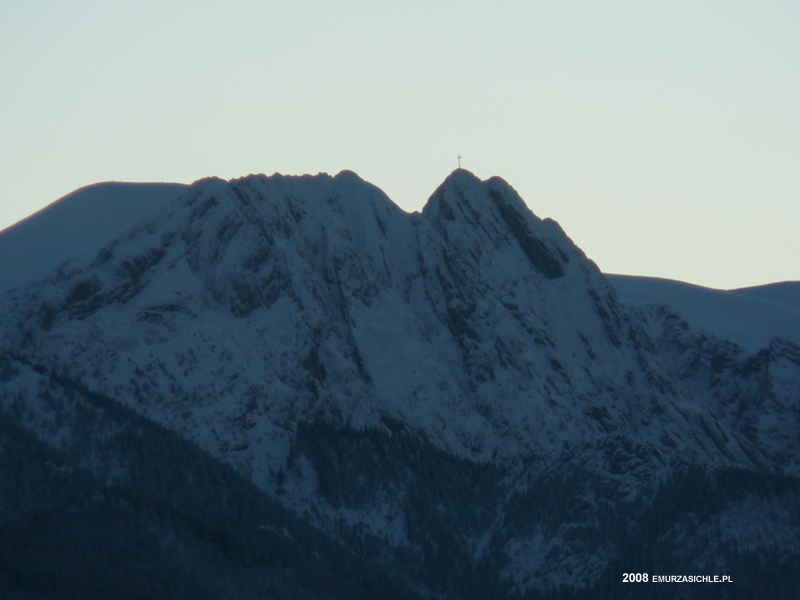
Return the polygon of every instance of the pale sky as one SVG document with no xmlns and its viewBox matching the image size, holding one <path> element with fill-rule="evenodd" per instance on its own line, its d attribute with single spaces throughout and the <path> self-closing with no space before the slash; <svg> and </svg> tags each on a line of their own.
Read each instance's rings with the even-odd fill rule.
<svg viewBox="0 0 800 600">
<path fill-rule="evenodd" d="M 352 170 L 379 187 L 406 211 L 418 210 L 463 155 L 462 166 L 484 179 L 499 174 L 515 188 L 537 216 L 553 218 L 603 271 L 670 278 L 725 289 L 800 278 L 800 2 L 678 1 L 406 1 L 267 2 L 245 1 L 0 1 L 0 6 L 0 230 L 77 188 L 100 181 L 190 181 L 213 175 L 228 179 L 254 173 L 296 174 Z"/>
</svg>

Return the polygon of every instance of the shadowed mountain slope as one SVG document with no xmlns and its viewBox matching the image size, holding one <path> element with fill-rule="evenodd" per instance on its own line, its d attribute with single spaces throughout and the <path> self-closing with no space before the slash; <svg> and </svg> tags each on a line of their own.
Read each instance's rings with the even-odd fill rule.
<svg viewBox="0 0 800 600">
<path fill-rule="evenodd" d="M 103 246 L 142 219 L 153 214 L 186 189 L 187 185 L 166 183 L 130 183 L 108 182 L 86 186 L 67 195 L 14 225 L 0 231 L 0 293 L 49 273 L 66 260 L 75 259 L 81 262 L 89 262 Z"/>
</svg>

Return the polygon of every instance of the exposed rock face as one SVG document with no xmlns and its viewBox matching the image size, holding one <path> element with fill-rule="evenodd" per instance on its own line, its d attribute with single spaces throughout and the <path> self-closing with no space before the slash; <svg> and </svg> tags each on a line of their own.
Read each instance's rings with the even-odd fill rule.
<svg viewBox="0 0 800 600">
<path fill-rule="evenodd" d="M 537 218 L 508 184 L 497 177 L 483 182 L 465 170 L 457 170 L 434 192 L 422 213 L 406 214 L 376 188 L 349 172 L 311 177 L 253 176 L 228 182 L 212 179 L 199 181 L 152 220 L 108 244 L 87 267 L 60 270 L 46 280 L 19 288 L 2 296 L 1 352 L 62 372 L 172 428 L 250 476 L 262 489 L 275 490 L 274 473 L 294 460 L 294 489 L 283 498 L 290 505 L 326 504 L 299 480 L 313 476 L 313 465 L 304 470 L 290 453 L 298 424 L 321 417 L 341 425 L 383 427 L 387 433 L 421 432 L 438 450 L 475 461 L 488 461 L 507 469 L 507 490 L 525 492 L 533 478 L 580 469 L 594 483 L 586 498 L 629 499 L 682 464 L 798 473 L 798 391 L 800 387 L 800 347 L 778 339 L 757 355 L 745 356 L 735 345 L 697 333 L 667 309 L 633 310 L 622 305 L 598 269 L 552 220 Z M 512 577 L 536 587 L 535 570 L 572 569 L 599 546 L 557 552 L 533 530 L 506 542 Z M 587 566 L 587 576 L 598 576 L 614 551 L 610 546 Z M 374 504 L 374 515 L 389 509 Z M 391 543 L 401 544 L 402 530 Z"/>
</svg>

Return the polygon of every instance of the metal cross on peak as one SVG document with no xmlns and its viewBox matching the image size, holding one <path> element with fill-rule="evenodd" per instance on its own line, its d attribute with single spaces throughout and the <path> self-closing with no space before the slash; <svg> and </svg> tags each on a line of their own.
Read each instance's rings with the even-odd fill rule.
<svg viewBox="0 0 800 600">
<path fill-rule="evenodd" d="M 457 158 L 458 160 L 458 166 L 459 170 L 461 168 L 460 163 L 462 158 L 463 157 L 459 154 Z"/>
</svg>

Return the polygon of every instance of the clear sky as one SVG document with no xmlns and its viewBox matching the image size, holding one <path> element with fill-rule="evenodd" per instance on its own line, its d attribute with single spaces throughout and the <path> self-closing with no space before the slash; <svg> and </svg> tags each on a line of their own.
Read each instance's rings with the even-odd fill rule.
<svg viewBox="0 0 800 600">
<path fill-rule="evenodd" d="M 105 180 L 189 182 L 210 175 L 231 178 L 254 173 L 333 173 L 349 168 L 381 188 L 406 211 L 419 210 L 463 154 L 462 166 L 484 179 L 497 174 L 514 186 L 536 215 L 556 219 L 575 242 L 606 272 L 659 276 L 725 289 L 800 278 L 800 1 L 682 1 L 373 1 L 91 1 L 1 0 L 0 5 L 0 229 L 79 187 Z"/>
</svg>

